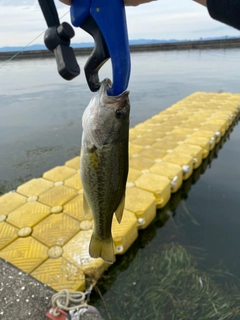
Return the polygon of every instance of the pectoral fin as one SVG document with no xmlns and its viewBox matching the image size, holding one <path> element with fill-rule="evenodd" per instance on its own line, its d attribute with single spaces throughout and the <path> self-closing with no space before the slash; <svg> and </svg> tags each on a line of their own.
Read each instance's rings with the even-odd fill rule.
<svg viewBox="0 0 240 320">
<path fill-rule="evenodd" d="M 124 209 L 125 203 L 125 194 L 124 194 L 117 209 L 116 208 L 115 215 L 116 217 L 119 224 L 121 222 Z"/>
<path fill-rule="evenodd" d="M 84 191 L 83 194 L 83 206 L 84 216 L 86 217 L 87 215 L 91 215 L 91 210 L 87 200 Z"/>
</svg>

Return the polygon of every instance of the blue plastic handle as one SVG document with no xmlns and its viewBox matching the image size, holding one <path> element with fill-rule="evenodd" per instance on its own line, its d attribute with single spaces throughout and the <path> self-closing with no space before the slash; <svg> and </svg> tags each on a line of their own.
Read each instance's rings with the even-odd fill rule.
<svg viewBox="0 0 240 320">
<path fill-rule="evenodd" d="M 131 65 L 130 58 L 130 53 L 127 28 L 125 9 L 123 0 L 73 0 L 70 12 L 72 24 L 77 27 L 80 27 L 90 14 L 92 16 L 101 31 L 108 48 L 112 64 L 112 86 L 108 91 L 108 95 L 115 96 L 119 95 L 127 89 L 130 76 Z"/>
<path fill-rule="evenodd" d="M 72 4 L 70 10 L 70 16 L 72 25 L 76 27 L 80 27 L 85 20 L 86 20 L 90 13 L 91 0 L 72 0 Z"/>
</svg>

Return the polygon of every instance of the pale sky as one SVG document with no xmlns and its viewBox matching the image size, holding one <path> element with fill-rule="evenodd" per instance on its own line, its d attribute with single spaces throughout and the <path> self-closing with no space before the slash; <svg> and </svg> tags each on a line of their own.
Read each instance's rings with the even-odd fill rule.
<svg viewBox="0 0 240 320">
<path fill-rule="evenodd" d="M 157 0 L 157 1 L 136 7 L 127 7 L 126 11 L 128 24 L 129 39 L 197 39 L 206 37 L 225 36 L 239 36 L 239 31 L 214 20 L 209 15 L 207 9 L 191 0 Z M 0 34 L 0 47 L 9 46 L 25 46 L 30 42 L 41 34 L 47 27 L 37 0 L 0 0 L 0 19 L 1 23 Z M 93 42 L 92 37 L 79 28 L 75 28 L 75 36 L 72 41 L 73 43 L 86 42 Z M 60 17 L 67 13 L 67 15 L 60 21 L 70 21 L 69 16 L 69 7 L 55 0 L 58 11 Z M 35 44 L 43 44 L 43 34 L 32 43 Z"/>
</svg>

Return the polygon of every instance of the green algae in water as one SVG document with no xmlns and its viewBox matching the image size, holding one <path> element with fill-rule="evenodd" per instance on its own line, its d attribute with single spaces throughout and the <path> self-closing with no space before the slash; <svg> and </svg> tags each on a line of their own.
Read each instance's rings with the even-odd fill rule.
<svg viewBox="0 0 240 320">
<path fill-rule="evenodd" d="M 108 288 L 107 294 L 103 297 L 102 303 L 99 299 L 93 303 L 98 308 L 105 320 L 109 319 L 120 320 L 149 320 L 185 320 L 190 319 L 203 320 L 212 319 L 216 320 L 233 319 L 240 319 L 240 292 L 236 285 L 228 283 L 227 286 L 218 284 L 218 277 L 225 277 L 224 271 L 219 270 L 216 272 L 205 272 L 197 269 L 197 260 L 181 245 L 175 243 L 171 243 L 159 247 L 150 260 L 147 255 L 140 265 L 138 259 L 133 260 L 131 264 L 131 273 L 122 273 L 118 274 L 118 281 L 122 284 L 117 290 L 113 288 Z M 104 290 L 104 286 L 108 286 L 108 281 L 107 276 L 98 283 L 100 290 Z"/>
</svg>

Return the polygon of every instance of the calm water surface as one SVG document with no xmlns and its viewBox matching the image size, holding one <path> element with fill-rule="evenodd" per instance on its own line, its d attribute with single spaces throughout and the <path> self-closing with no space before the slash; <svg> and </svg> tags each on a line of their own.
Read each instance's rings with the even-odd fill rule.
<svg viewBox="0 0 240 320">
<path fill-rule="evenodd" d="M 111 267 L 99 284 L 98 291 L 93 296 L 93 302 L 100 310 L 105 319 L 191 319 L 186 315 L 172 316 L 170 306 L 166 306 L 160 317 L 158 307 L 158 290 L 161 286 L 163 268 L 157 260 L 171 243 L 184 247 L 191 255 L 199 257 L 195 266 L 198 286 L 204 291 L 206 284 L 205 273 L 222 269 L 225 273 L 213 279 L 227 302 L 229 285 L 227 274 L 233 274 L 237 291 L 240 287 L 239 283 L 240 273 L 240 170 L 239 163 L 240 127 L 236 124 L 233 130 L 204 163 L 184 185 L 163 210 L 159 212 L 154 222 L 145 230 L 140 232 L 139 238 L 124 256 L 117 258 L 118 263 Z M 38 60 L 13 61 L 0 69 L 1 88 L 0 99 L 0 192 L 6 192 L 15 188 L 21 183 L 34 177 L 38 177 L 45 171 L 57 165 L 61 165 L 70 158 L 79 154 L 81 135 L 81 116 L 91 97 L 83 74 L 72 82 L 67 82 L 61 79 L 56 70 L 55 61 L 51 59 Z M 196 91 L 217 92 L 222 91 L 236 93 L 240 92 L 240 82 L 239 49 L 233 50 L 208 50 L 138 53 L 132 54 L 132 74 L 129 89 L 131 93 L 131 126 L 134 126 Z M 222 318 L 219 309 L 211 319 L 240 319 L 239 314 L 234 316 L 237 307 L 233 306 L 228 317 Z M 102 78 L 110 75 L 110 64 L 101 73 Z M 189 291 L 192 291 L 189 280 L 174 286 L 179 288 L 189 284 Z M 87 57 L 78 57 L 79 64 L 83 68 Z M 173 297 L 168 298 L 182 301 L 176 292 Z M 138 266 L 142 266 L 141 276 L 137 276 Z M 192 319 L 206 319 L 196 315 Z M 174 275 L 180 270 L 176 266 Z M 148 316 L 143 312 L 149 309 Z"/>
</svg>

